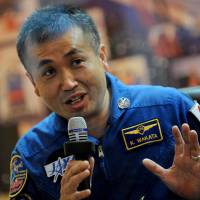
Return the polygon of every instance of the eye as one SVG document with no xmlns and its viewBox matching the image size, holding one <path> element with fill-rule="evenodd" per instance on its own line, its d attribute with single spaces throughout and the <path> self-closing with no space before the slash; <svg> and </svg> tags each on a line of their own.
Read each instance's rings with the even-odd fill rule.
<svg viewBox="0 0 200 200">
<path fill-rule="evenodd" d="M 56 71 L 54 68 L 48 68 L 45 70 L 44 71 L 42 74 L 43 77 L 45 77 L 49 78 L 55 75 Z"/>
<path fill-rule="evenodd" d="M 76 67 L 77 67 L 81 66 L 84 61 L 83 59 L 75 59 L 71 61 L 71 66 Z"/>
</svg>

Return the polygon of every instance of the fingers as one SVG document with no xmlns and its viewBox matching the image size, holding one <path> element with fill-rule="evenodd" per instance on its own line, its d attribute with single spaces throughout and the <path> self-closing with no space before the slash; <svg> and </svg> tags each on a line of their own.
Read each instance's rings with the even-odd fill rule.
<svg viewBox="0 0 200 200">
<path fill-rule="evenodd" d="M 184 156 L 189 157 L 190 157 L 190 145 L 191 147 L 190 142 L 190 135 L 191 137 L 190 133 L 190 131 L 191 133 L 190 128 L 188 124 L 183 124 L 182 127 L 182 134 L 184 142 Z"/>
<path fill-rule="evenodd" d="M 194 130 L 193 130 L 190 132 L 191 134 L 190 138 L 191 142 L 190 148 L 191 152 L 191 156 L 195 156 L 195 157 L 199 155 L 200 155 L 200 145 L 199 144 L 197 132 Z"/>
<path fill-rule="evenodd" d="M 184 141 L 182 137 L 179 129 L 178 126 L 173 126 L 172 128 L 172 132 L 174 137 L 175 143 L 175 153 L 176 155 L 174 156 L 179 155 L 183 153 L 183 145 Z"/>
<path fill-rule="evenodd" d="M 90 176 L 92 167 L 88 161 L 81 161 L 73 160 L 69 162 L 67 166 L 63 178 L 62 176 L 61 185 L 60 195 L 62 200 L 71 200 L 82 199 L 87 197 L 90 195 L 91 191 L 87 189 L 86 190 L 78 191 L 77 190 L 78 187 L 81 182 L 89 176 Z M 91 164 L 94 164 L 94 159 L 91 159 Z"/>
<path fill-rule="evenodd" d="M 84 170 L 85 171 L 78 173 L 80 174 L 73 175 L 75 176 L 70 177 L 69 182 L 70 186 L 69 186 L 68 190 L 73 191 L 78 187 L 80 183 L 90 175 L 90 171 L 88 169 Z"/>
<path fill-rule="evenodd" d="M 142 161 L 144 166 L 150 171 L 154 174 L 160 177 L 163 177 L 164 172 L 165 174 L 166 169 L 164 169 L 164 168 L 153 161 L 149 159 L 145 158 L 147 159 L 145 159 Z"/>
<path fill-rule="evenodd" d="M 74 161 L 70 161 L 69 164 L 68 164 L 61 182 L 61 186 L 63 184 L 67 184 L 68 186 L 67 191 L 76 191 L 78 186 L 82 180 L 90 175 L 90 170 L 89 172 L 90 166 L 88 161 L 78 161 L 72 160 Z"/>
<path fill-rule="evenodd" d="M 184 123 L 181 128 L 181 132 L 177 126 L 173 126 L 172 128 L 172 132 L 174 136 L 175 142 L 175 156 L 184 156 L 189 158 L 192 156 L 190 155 L 196 156 L 200 154 L 200 147 L 198 139 L 198 135 L 197 135 L 196 131 L 192 130 L 190 130 L 190 128 L 188 124 Z M 181 133 L 182 131 L 182 135 Z"/>
<path fill-rule="evenodd" d="M 87 190 L 80 191 L 76 191 L 74 195 L 72 196 L 72 200 L 79 200 L 87 198 L 89 195 L 90 197 L 91 192 L 88 188 Z"/>
<path fill-rule="evenodd" d="M 73 160 L 68 163 L 70 164 L 68 164 L 66 169 L 65 172 L 67 174 L 66 176 L 67 178 L 71 178 L 71 177 L 84 171 L 85 170 L 89 171 L 90 167 L 89 162 L 87 161 L 77 161 Z"/>
<path fill-rule="evenodd" d="M 60 200 L 79 200 L 84 199 L 90 196 L 91 192 L 88 188 L 87 190 L 80 191 L 76 191 L 75 193 L 67 195 L 62 195 L 61 193 L 60 197 Z"/>
</svg>

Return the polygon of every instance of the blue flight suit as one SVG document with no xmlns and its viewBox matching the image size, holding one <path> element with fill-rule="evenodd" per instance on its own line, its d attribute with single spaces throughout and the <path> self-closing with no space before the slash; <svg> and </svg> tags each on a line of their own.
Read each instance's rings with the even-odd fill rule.
<svg viewBox="0 0 200 200">
<path fill-rule="evenodd" d="M 110 108 L 110 115 L 107 126 L 107 130 L 103 138 L 97 139 L 89 135 L 89 140 L 96 144 L 96 153 L 93 155 L 95 159 L 95 165 L 92 180 L 92 200 L 173 200 L 184 199 L 177 196 L 173 193 L 154 175 L 147 170 L 142 164 L 143 158 L 149 158 L 166 168 L 172 165 L 174 153 L 174 141 L 171 129 L 173 125 L 178 125 L 179 129 L 183 123 L 189 123 L 191 127 L 199 132 L 200 127 L 199 119 L 189 110 L 195 105 L 191 99 L 180 93 L 175 89 L 158 86 L 129 86 L 122 84 L 117 78 L 106 72 L 108 86 L 112 93 Z M 13 199 L 47 199 L 51 200 L 55 199 L 59 199 L 60 191 L 60 181 L 65 168 L 71 157 L 65 157 L 63 151 L 63 144 L 68 140 L 67 133 L 67 120 L 52 112 L 51 114 L 35 126 L 19 140 L 12 154 L 14 158 L 11 161 L 11 165 L 14 170 L 11 174 L 11 184 L 12 188 L 10 194 Z"/>
</svg>

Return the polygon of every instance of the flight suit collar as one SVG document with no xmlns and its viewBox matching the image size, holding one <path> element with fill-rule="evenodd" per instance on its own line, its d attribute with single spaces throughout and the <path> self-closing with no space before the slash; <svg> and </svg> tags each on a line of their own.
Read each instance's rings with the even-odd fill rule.
<svg viewBox="0 0 200 200">
<path fill-rule="evenodd" d="M 111 92 L 110 112 L 110 115 L 108 123 L 112 124 L 113 123 L 117 122 L 118 120 L 125 111 L 129 108 L 131 103 L 130 100 L 130 94 L 127 90 L 124 90 L 125 86 L 126 88 L 127 86 L 114 76 L 109 73 L 106 73 L 107 82 L 108 84 L 108 88 L 110 88 Z"/>
</svg>

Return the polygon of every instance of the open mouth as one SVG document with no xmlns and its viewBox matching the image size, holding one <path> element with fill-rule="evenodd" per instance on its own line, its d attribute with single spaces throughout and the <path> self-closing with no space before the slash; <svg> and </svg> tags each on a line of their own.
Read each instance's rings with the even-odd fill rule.
<svg viewBox="0 0 200 200">
<path fill-rule="evenodd" d="M 84 93 L 83 95 L 77 96 L 66 101 L 66 104 L 74 105 L 75 104 L 83 100 L 83 99 L 85 95 Z"/>
</svg>

